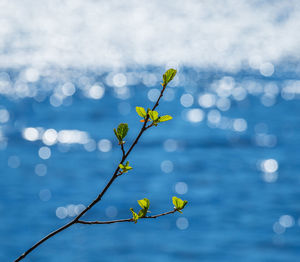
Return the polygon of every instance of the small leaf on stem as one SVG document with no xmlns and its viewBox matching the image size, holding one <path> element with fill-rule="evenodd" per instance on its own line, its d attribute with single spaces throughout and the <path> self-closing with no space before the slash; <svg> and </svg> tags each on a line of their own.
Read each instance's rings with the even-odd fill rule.
<svg viewBox="0 0 300 262">
<path fill-rule="evenodd" d="M 115 128 L 113 129 L 116 136 L 119 142 L 121 141 L 121 140 L 118 134 L 116 129 Z"/>
<path fill-rule="evenodd" d="M 141 209 L 138 214 L 138 217 L 141 218 L 145 217 L 147 213 L 148 212 L 144 209 Z"/>
<path fill-rule="evenodd" d="M 128 132 L 129 128 L 128 129 L 128 124 L 126 123 L 122 123 L 120 124 L 119 124 L 117 129 L 118 130 L 114 129 L 114 132 L 119 142 L 120 145 L 123 141 L 123 140 L 126 136 Z"/>
<path fill-rule="evenodd" d="M 158 112 L 156 111 L 151 111 L 150 109 L 149 114 L 150 118 L 154 123 L 158 118 Z"/>
<path fill-rule="evenodd" d="M 139 205 L 140 205 L 142 209 L 140 210 L 138 214 L 139 218 L 145 217 L 148 211 L 150 204 L 150 203 L 149 199 L 145 198 L 141 200 L 139 200 L 137 201 Z"/>
<path fill-rule="evenodd" d="M 119 125 L 117 129 L 117 132 L 122 140 L 125 138 L 128 132 L 129 128 L 128 129 L 128 124 L 126 123 L 123 123 L 119 124 Z"/>
<path fill-rule="evenodd" d="M 140 205 L 142 209 L 147 209 L 148 211 L 150 204 L 150 203 L 149 199 L 145 198 L 141 200 L 139 200 L 137 201 L 139 205 Z"/>
<path fill-rule="evenodd" d="M 126 173 L 130 170 L 133 169 L 130 165 L 129 167 L 129 161 L 128 161 L 124 164 L 126 165 L 120 164 L 119 163 L 119 167 L 122 171 L 122 173 Z"/>
<path fill-rule="evenodd" d="M 146 118 L 147 114 L 144 108 L 142 107 L 136 107 L 136 111 L 139 116 L 145 118 Z"/>
<path fill-rule="evenodd" d="M 167 86 L 167 85 L 175 76 L 177 72 L 175 69 L 171 69 L 167 70 L 163 76 L 163 85 L 166 86 Z"/>
<path fill-rule="evenodd" d="M 158 122 L 163 122 L 168 121 L 172 119 L 172 116 L 168 115 L 164 115 L 164 116 L 159 117 Z"/>
<path fill-rule="evenodd" d="M 185 200 L 181 200 L 183 199 L 178 198 L 175 196 L 173 196 L 172 201 L 176 210 L 181 213 L 182 213 L 181 210 L 185 207 L 188 202 Z"/>
<path fill-rule="evenodd" d="M 139 218 L 138 214 L 135 213 L 133 209 L 134 208 L 130 208 L 131 213 L 132 212 L 134 223 L 137 223 L 137 221 Z"/>
</svg>

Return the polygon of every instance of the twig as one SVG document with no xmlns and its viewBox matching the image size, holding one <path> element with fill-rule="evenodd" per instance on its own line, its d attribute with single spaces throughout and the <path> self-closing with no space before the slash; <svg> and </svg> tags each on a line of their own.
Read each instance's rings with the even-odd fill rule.
<svg viewBox="0 0 300 262">
<path fill-rule="evenodd" d="M 123 164 L 123 163 L 131 152 L 139 140 L 142 135 L 146 130 L 146 126 L 149 118 L 149 114 L 146 115 L 145 121 L 142 127 L 141 128 L 139 133 L 136 138 L 127 152 L 126 154 L 124 148 L 121 144 L 122 154 L 123 152 L 122 158 L 113 174 L 111 178 L 102 191 L 81 213 L 71 221 L 63 226 L 52 232 L 39 241 L 26 251 L 19 257 L 14 261 L 17 262 L 23 259 L 24 258 L 35 249 L 44 242 L 64 230 L 77 223 L 82 216 L 96 204 L 101 200 L 103 196 L 112 184 L 117 177 L 119 176 L 118 173 L 120 169 L 119 164 Z M 161 98 L 162 97 L 166 87 L 164 84 L 160 94 L 160 95 L 152 109 L 152 112 L 159 104 L 159 102 Z"/>
<path fill-rule="evenodd" d="M 153 123 L 149 125 L 144 129 L 148 130 L 147 129 L 152 127 L 154 124 Z"/>
<path fill-rule="evenodd" d="M 124 144 L 122 140 L 121 144 L 122 156 L 123 159 L 125 155 L 126 154 L 124 148 Z"/>
<path fill-rule="evenodd" d="M 88 221 L 78 220 L 77 223 L 82 224 L 86 224 L 90 225 L 95 224 L 110 224 L 114 223 L 129 222 L 134 222 L 134 219 L 132 218 L 127 219 L 114 220 L 108 221 Z M 174 210 L 167 212 L 152 216 L 141 217 L 140 219 L 152 219 L 163 216 L 171 214 L 176 212 L 177 211 L 175 208 Z"/>
<path fill-rule="evenodd" d="M 159 102 L 161 98 L 162 97 L 166 87 L 167 86 L 163 84 L 162 86 L 163 86 L 162 90 L 158 99 L 152 109 L 153 112 L 159 104 Z M 148 114 L 148 118 L 147 121 L 149 119 L 149 115 Z M 146 120 L 145 122 L 147 122 Z"/>
</svg>

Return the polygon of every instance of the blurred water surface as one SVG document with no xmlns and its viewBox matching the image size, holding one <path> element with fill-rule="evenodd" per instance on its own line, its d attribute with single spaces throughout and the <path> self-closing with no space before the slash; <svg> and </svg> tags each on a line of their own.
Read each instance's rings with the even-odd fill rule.
<svg viewBox="0 0 300 262">
<path fill-rule="evenodd" d="M 87 261 L 91 262 L 122 261 L 206 261 L 211 262 L 222 261 L 265 261 L 297 261 L 300 255 L 300 205 L 299 175 L 300 117 L 300 77 L 287 71 L 288 63 L 274 73 L 274 67 L 271 63 L 259 71 L 248 70 L 232 75 L 212 70 L 204 71 L 188 68 L 180 68 L 178 75 L 168 88 L 158 109 L 163 114 L 171 114 L 174 119 L 146 132 L 128 159 L 134 169 L 117 180 L 100 203 L 83 217 L 88 220 L 107 220 L 131 217 L 129 207 L 138 208 L 136 200 L 146 197 L 151 199 L 151 214 L 172 210 L 171 196 L 176 195 L 190 202 L 182 215 L 176 214 L 155 220 L 143 220 L 136 224 L 130 223 L 91 226 L 76 225 L 46 242 L 23 261 Z M 0 198 L 0 261 L 11 261 L 45 235 L 71 220 L 82 208 L 93 200 L 109 179 L 121 156 L 113 131 L 120 122 L 127 122 L 130 128 L 126 145 L 127 149 L 141 126 L 134 106 L 150 107 L 159 94 L 161 74 L 165 70 L 150 67 L 140 70 L 111 72 L 81 71 L 73 69 L 61 71 L 56 69 L 41 72 L 34 68 L 0 71 L 0 157 L 1 161 Z"/>
</svg>

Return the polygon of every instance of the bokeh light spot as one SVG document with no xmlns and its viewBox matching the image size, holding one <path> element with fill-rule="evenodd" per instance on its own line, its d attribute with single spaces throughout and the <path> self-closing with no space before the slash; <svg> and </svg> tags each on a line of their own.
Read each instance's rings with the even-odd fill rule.
<svg viewBox="0 0 300 262">
<path fill-rule="evenodd" d="M 173 170 L 173 162 L 169 160 L 164 160 L 163 162 L 162 160 L 161 166 L 161 170 L 165 173 L 171 173 Z"/>
<path fill-rule="evenodd" d="M 260 73 L 264 76 L 268 77 L 273 75 L 274 71 L 274 65 L 271 63 L 268 62 L 266 63 L 261 64 L 260 69 Z"/>
<path fill-rule="evenodd" d="M 50 190 L 48 189 L 44 189 L 40 190 L 39 194 L 39 198 L 43 201 L 49 201 L 51 199 L 52 195 Z"/>
<path fill-rule="evenodd" d="M 182 106 L 187 107 L 191 107 L 193 105 L 194 101 L 194 97 L 190 94 L 183 94 L 180 99 L 180 102 Z"/>
<path fill-rule="evenodd" d="M 75 92 L 76 90 L 74 84 L 70 83 L 72 82 L 69 82 L 65 83 L 62 87 L 62 93 L 66 96 L 72 96 Z"/>
<path fill-rule="evenodd" d="M 35 167 L 35 173 L 39 176 L 45 176 L 47 172 L 47 166 L 44 164 L 37 164 Z"/>
<path fill-rule="evenodd" d="M 90 98 L 95 99 L 100 99 L 104 96 L 105 92 L 105 88 L 99 85 L 95 85 L 91 86 L 91 87 L 88 92 Z"/>
<path fill-rule="evenodd" d="M 36 128 L 31 127 L 23 129 L 22 135 L 24 139 L 28 140 L 29 141 L 35 141 L 39 139 L 39 132 Z"/>
<path fill-rule="evenodd" d="M 57 138 L 58 134 L 56 130 L 52 129 L 47 129 L 44 133 L 42 139 L 43 143 L 49 146 L 55 144 L 57 142 Z"/>
<path fill-rule="evenodd" d="M 104 152 L 109 152 L 112 148 L 112 144 L 110 140 L 106 139 L 101 139 L 98 143 L 98 147 L 99 151 Z"/>
<path fill-rule="evenodd" d="M 155 102 L 158 98 L 160 94 L 160 91 L 157 89 L 153 89 L 149 90 L 147 95 L 149 100 L 152 102 Z"/>
<path fill-rule="evenodd" d="M 216 101 L 216 99 L 215 95 L 207 93 L 207 94 L 200 95 L 198 99 L 198 102 L 201 107 L 205 108 L 209 108 L 215 105 Z"/>
<path fill-rule="evenodd" d="M 241 132 L 242 132 L 246 131 L 247 127 L 247 123 L 246 120 L 242 119 L 235 119 L 233 122 L 233 127 L 234 131 Z"/>
<path fill-rule="evenodd" d="M 189 111 L 188 109 L 187 116 L 187 120 L 191 122 L 196 123 L 201 122 L 204 118 L 204 114 L 203 110 L 199 109 L 190 109 Z"/>
<path fill-rule="evenodd" d="M 19 157 L 17 156 L 10 156 L 8 159 L 8 166 L 12 168 L 18 168 L 20 166 L 21 162 Z"/>
<path fill-rule="evenodd" d="M 263 180 L 268 183 L 272 183 L 276 182 L 278 178 L 278 174 L 276 172 L 272 173 L 265 173 L 267 172 L 263 173 Z"/>
<path fill-rule="evenodd" d="M 184 182 L 177 182 L 175 186 L 175 189 L 176 193 L 181 194 L 186 194 L 188 191 L 188 185 Z"/>
<path fill-rule="evenodd" d="M 39 76 L 39 71 L 37 69 L 33 68 L 29 68 L 25 70 L 25 77 L 28 82 L 35 82 L 39 80 L 40 74 Z"/>
<path fill-rule="evenodd" d="M 38 152 L 38 154 L 40 158 L 45 160 L 50 158 L 51 156 L 51 151 L 49 147 L 44 147 L 46 146 L 42 147 L 41 147 Z"/>
<path fill-rule="evenodd" d="M 230 109 L 231 105 L 231 103 L 229 99 L 227 98 L 221 98 L 219 99 L 218 99 L 216 104 L 218 109 L 222 111 L 226 111 Z"/>
<path fill-rule="evenodd" d="M 210 123 L 216 125 L 221 121 L 221 115 L 219 111 L 215 109 L 211 110 L 210 110 L 207 115 L 207 119 L 209 122 Z"/>
<path fill-rule="evenodd" d="M 274 159 L 266 159 L 261 162 L 261 168 L 264 172 L 271 173 L 276 172 L 278 169 L 278 162 Z"/>
<path fill-rule="evenodd" d="M 0 123 L 4 123 L 8 122 L 10 117 L 9 112 L 5 109 L 0 109 Z"/>
<path fill-rule="evenodd" d="M 279 224 L 284 227 L 287 228 L 293 227 L 295 223 L 295 219 L 292 216 L 288 215 L 284 215 L 280 217 L 279 220 Z"/>
<path fill-rule="evenodd" d="M 84 147 L 86 151 L 91 152 L 95 151 L 97 146 L 96 143 L 96 141 L 92 139 L 90 139 L 86 144 L 85 142 Z"/>
<path fill-rule="evenodd" d="M 117 87 L 124 87 L 127 83 L 127 77 L 122 73 L 118 73 L 114 75 L 112 80 L 114 85 Z"/>
<path fill-rule="evenodd" d="M 176 225 L 178 229 L 183 230 L 187 229 L 189 227 L 189 223 L 187 219 L 188 218 L 183 217 L 179 217 L 176 221 Z"/>
<path fill-rule="evenodd" d="M 165 151 L 169 152 L 173 152 L 177 150 L 178 147 L 177 142 L 176 140 L 172 139 L 167 139 L 166 142 L 165 140 L 163 145 L 165 150 Z"/>
<path fill-rule="evenodd" d="M 67 217 L 68 215 L 67 209 L 64 207 L 58 207 L 56 210 L 56 215 L 59 219 L 63 219 Z"/>
<path fill-rule="evenodd" d="M 285 227 L 282 226 L 279 222 L 275 222 L 273 226 L 273 231 L 277 234 L 283 234 L 285 231 L 286 230 Z"/>
</svg>

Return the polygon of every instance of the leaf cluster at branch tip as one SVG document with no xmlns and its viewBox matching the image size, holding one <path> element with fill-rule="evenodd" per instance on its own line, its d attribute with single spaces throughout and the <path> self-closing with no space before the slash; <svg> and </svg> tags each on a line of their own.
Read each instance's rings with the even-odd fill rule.
<svg viewBox="0 0 300 262">
<path fill-rule="evenodd" d="M 147 115 L 147 114 L 144 108 L 142 107 L 136 107 L 136 111 L 140 117 L 144 118 L 145 119 Z"/>
<path fill-rule="evenodd" d="M 133 209 L 134 208 L 130 208 L 131 213 L 132 212 L 134 223 L 137 223 L 137 221 L 139 218 L 138 214 L 135 213 Z"/>
<path fill-rule="evenodd" d="M 150 204 L 150 203 L 149 199 L 145 198 L 141 200 L 139 200 L 137 201 L 139 205 L 140 205 L 142 209 L 140 210 L 138 214 L 140 218 L 143 217 L 145 217 L 148 211 Z"/>
<path fill-rule="evenodd" d="M 126 123 L 122 123 L 118 125 L 117 130 L 114 128 L 114 132 L 119 142 L 119 144 L 124 144 L 124 141 L 123 140 L 126 136 L 128 132 L 129 128 L 128 129 L 128 124 Z"/>
<path fill-rule="evenodd" d="M 148 121 L 152 121 L 153 123 L 153 125 L 157 126 L 158 123 L 168 121 L 172 119 L 172 116 L 169 115 L 159 116 L 159 113 L 157 111 L 153 111 L 149 109 L 147 111 L 149 115 L 149 117 Z M 147 114 L 144 108 L 142 107 L 136 107 L 136 111 L 138 114 L 140 116 L 144 118 L 141 122 L 144 122 L 147 116 Z"/>
<path fill-rule="evenodd" d="M 130 165 L 129 167 L 129 161 L 128 161 L 124 164 L 126 165 L 120 164 L 119 163 L 119 167 L 122 171 L 122 173 L 126 173 L 130 170 L 133 169 Z"/>
<path fill-rule="evenodd" d="M 172 81 L 175 76 L 177 72 L 177 70 L 170 68 L 172 69 L 167 70 L 163 76 L 163 86 L 167 86 L 170 81 Z"/>
<path fill-rule="evenodd" d="M 149 208 L 150 207 L 150 203 L 149 199 L 145 198 L 137 201 L 139 205 L 140 205 L 142 209 L 138 212 L 138 214 L 134 212 L 133 208 L 130 208 L 131 211 L 133 215 L 133 219 L 136 224 L 138 222 L 136 221 L 140 218 L 142 218 L 146 216 Z"/>
<path fill-rule="evenodd" d="M 184 208 L 188 202 L 185 200 L 183 200 L 175 196 L 173 196 L 172 199 L 172 201 L 174 205 L 174 207 L 176 210 L 177 211 L 181 213 L 183 212 L 180 210 L 184 209 Z"/>
</svg>

